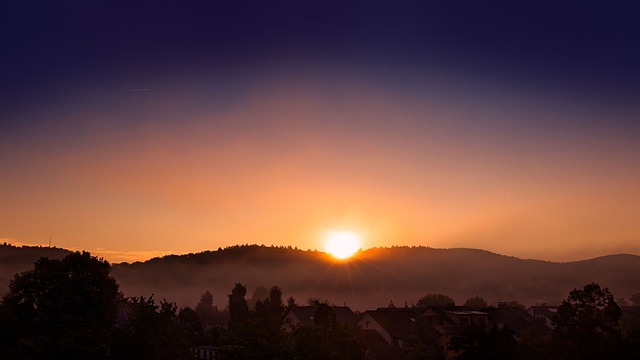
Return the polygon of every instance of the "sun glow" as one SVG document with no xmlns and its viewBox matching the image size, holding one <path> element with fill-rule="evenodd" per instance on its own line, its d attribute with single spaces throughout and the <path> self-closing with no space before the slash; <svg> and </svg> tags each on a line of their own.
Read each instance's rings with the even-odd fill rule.
<svg viewBox="0 0 640 360">
<path fill-rule="evenodd" d="M 360 237 L 355 233 L 348 231 L 337 231 L 333 232 L 330 232 L 327 237 L 325 247 L 326 251 L 338 259 L 345 259 L 351 257 L 354 253 L 360 249 L 361 244 Z"/>
</svg>

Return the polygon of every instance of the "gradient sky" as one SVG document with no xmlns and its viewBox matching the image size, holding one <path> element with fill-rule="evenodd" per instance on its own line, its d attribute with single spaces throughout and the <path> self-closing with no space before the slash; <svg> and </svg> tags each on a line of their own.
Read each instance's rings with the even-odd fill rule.
<svg viewBox="0 0 640 360">
<path fill-rule="evenodd" d="M 449 0 L 412 2 L 330 1 L 191 1 L 175 3 L 118 1 L 19 1 L 1 5 L 0 30 L 0 239 L 15 244 L 47 244 L 51 235 L 54 246 L 89 250 L 117 263 L 171 253 L 187 253 L 246 243 L 285 245 L 322 250 L 325 232 L 348 229 L 363 234 L 363 247 L 402 245 L 481 248 L 519 257 L 566 261 L 622 252 L 640 254 L 640 2 L 486 2 Z"/>
</svg>

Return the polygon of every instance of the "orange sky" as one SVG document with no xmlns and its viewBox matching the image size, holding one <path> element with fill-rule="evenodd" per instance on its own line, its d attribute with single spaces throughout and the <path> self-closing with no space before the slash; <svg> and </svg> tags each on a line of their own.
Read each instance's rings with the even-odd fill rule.
<svg viewBox="0 0 640 360">
<path fill-rule="evenodd" d="M 508 87 L 458 80 L 427 85 L 402 92 L 355 75 L 328 79 L 308 73 L 284 76 L 277 74 L 252 84 L 226 106 L 211 106 L 216 94 L 203 96 L 196 80 L 187 76 L 159 80 L 147 91 L 117 93 L 105 103 L 103 91 L 94 89 L 68 105 L 22 112 L 39 125 L 3 142 L 0 163 L 0 238 L 16 244 L 47 244 L 51 235 L 55 246 L 72 249 L 87 249 L 114 262 L 142 259 L 169 253 L 188 253 L 247 243 L 282 245 L 322 249 L 326 231 L 345 229 L 362 234 L 364 247 L 402 245 L 481 248 L 513 256 L 565 261 L 621 252 L 640 254 L 640 164 L 638 139 L 621 124 L 632 123 L 633 108 L 612 109 L 570 96 L 531 96 Z M 615 117 L 610 125 L 601 119 Z"/>
</svg>

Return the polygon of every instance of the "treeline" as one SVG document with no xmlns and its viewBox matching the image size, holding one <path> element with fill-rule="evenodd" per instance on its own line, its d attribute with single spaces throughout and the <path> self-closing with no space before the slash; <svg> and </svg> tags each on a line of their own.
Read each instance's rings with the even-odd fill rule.
<svg viewBox="0 0 640 360">
<path fill-rule="evenodd" d="M 190 348 L 197 343 L 200 332 L 200 324 L 193 310 L 186 308 L 178 310 L 175 304 L 163 300 L 159 304 L 151 297 L 136 297 L 124 298 L 114 278 L 109 275 L 111 268 L 108 262 L 93 257 L 87 252 L 76 252 L 59 259 L 42 258 L 36 262 L 33 270 L 16 275 L 10 285 L 10 292 L 2 298 L 0 305 L 0 358 L 5 359 L 191 359 Z"/>
<path fill-rule="evenodd" d="M 392 299 L 399 304 L 415 301 L 427 291 L 439 291 L 457 299 L 465 299 L 478 293 L 483 294 L 490 303 L 508 300 L 516 300 L 524 304 L 551 303 L 559 304 L 569 290 L 593 281 L 606 285 L 617 294 L 630 294 L 638 291 L 637 275 L 640 271 L 640 256 L 620 255 L 570 263 L 556 263 L 534 260 L 525 260 L 473 249 L 435 249 L 424 247 L 396 247 L 364 250 L 347 261 L 337 262 L 330 255 L 317 251 L 304 251 L 286 248 L 254 245 L 241 245 L 213 251 L 154 259 L 143 263 L 114 265 L 113 275 L 121 286 L 122 291 L 128 294 L 144 293 L 169 298 L 180 304 L 190 304 L 201 295 L 204 289 L 230 289 L 240 278 L 249 289 L 276 283 L 289 294 L 299 299 L 305 299 L 316 296 L 333 299 L 340 303 L 346 302 L 355 309 L 372 309 Z"/>
<path fill-rule="evenodd" d="M 339 303 L 347 302 L 353 309 L 371 309 L 387 303 L 391 299 L 401 306 L 405 301 L 410 304 L 428 291 L 438 291 L 460 300 L 482 293 L 491 304 L 507 300 L 516 300 L 524 304 L 548 303 L 559 304 L 570 289 L 592 282 L 605 284 L 618 295 L 628 295 L 638 291 L 637 275 L 640 271 L 640 255 L 617 255 L 570 263 L 556 263 L 534 260 L 525 260 L 473 249 L 436 249 L 424 247 L 397 247 L 369 249 L 358 253 L 348 261 L 337 262 L 329 255 L 319 251 L 305 251 L 283 246 L 238 245 L 205 252 L 156 258 L 145 262 L 113 264 L 111 274 L 118 282 L 120 291 L 128 295 L 155 294 L 156 299 L 170 299 L 180 305 L 193 305 L 205 289 L 229 291 L 239 279 L 249 290 L 264 285 L 278 284 L 288 294 L 300 299 L 319 297 L 332 299 Z M 54 249 L 44 248 L 20 248 L 0 246 L 0 270 L 0 295 L 7 292 L 9 283 L 14 274 L 30 269 L 39 257 L 60 258 L 65 255 L 40 253 Z"/>
<path fill-rule="evenodd" d="M 125 297 L 119 291 L 115 279 L 109 275 L 111 268 L 109 263 L 86 252 L 75 252 L 61 259 L 40 258 L 32 270 L 16 275 L 10 284 L 10 292 L 2 298 L 0 305 L 0 359 L 194 359 L 194 346 L 217 345 L 224 359 L 363 359 L 365 347 L 358 339 L 356 328 L 338 324 L 328 304 L 319 302 L 315 326 L 290 334 L 282 328 L 282 317 L 286 308 L 282 300 L 282 291 L 275 286 L 269 290 L 267 298 L 255 300 L 250 309 L 246 297 L 246 287 L 239 283 L 234 286 L 228 298 L 228 308 L 219 311 L 213 303 L 213 296 L 208 291 L 203 294 L 195 309 L 188 307 L 178 308 L 175 303 L 164 300 L 158 302 L 151 296 Z M 225 323 L 211 326 L 220 315 L 227 318 Z M 287 306 L 295 306 L 295 300 L 289 299 Z"/>
<path fill-rule="evenodd" d="M 175 303 L 165 300 L 158 301 L 152 296 L 125 297 L 119 290 L 117 282 L 110 274 L 110 264 L 85 252 L 76 252 L 59 259 L 42 258 L 36 262 L 33 269 L 15 276 L 0 304 L 0 359 L 193 359 L 196 346 L 213 346 L 221 359 L 332 359 L 336 360 L 367 359 L 442 359 L 448 351 L 455 350 L 458 359 L 609 359 L 640 359 L 640 317 L 625 317 L 610 291 L 594 283 L 573 290 L 557 309 L 554 331 L 547 334 L 516 333 L 507 326 L 471 326 L 453 335 L 447 349 L 438 341 L 439 333 L 425 323 L 414 333 L 404 339 L 403 346 L 381 351 L 361 328 L 339 321 L 329 301 L 315 298 L 308 301 L 313 307 L 312 324 L 287 330 L 283 325 L 285 311 L 299 305 L 291 297 L 284 302 L 280 287 L 258 288 L 248 301 L 246 285 L 237 282 L 231 289 L 224 309 L 218 309 L 210 291 L 205 291 L 195 307 L 178 307 Z M 427 294 L 406 309 L 454 306 L 453 298 L 441 294 Z M 466 300 L 465 306 L 471 309 L 487 308 L 487 302 L 478 296 Z M 640 295 L 634 294 L 630 300 L 640 302 Z M 396 308 L 392 301 L 387 308 Z"/>
</svg>

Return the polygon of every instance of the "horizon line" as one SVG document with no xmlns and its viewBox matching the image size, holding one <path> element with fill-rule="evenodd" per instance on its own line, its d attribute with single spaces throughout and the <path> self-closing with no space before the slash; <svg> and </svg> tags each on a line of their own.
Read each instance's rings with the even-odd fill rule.
<svg viewBox="0 0 640 360">
<path fill-rule="evenodd" d="M 202 254 L 208 252 L 214 252 L 246 247 L 281 248 L 297 251 L 309 252 L 317 252 L 330 255 L 327 251 L 320 250 L 313 248 L 302 248 L 292 245 L 284 245 L 249 243 L 221 246 L 216 249 L 208 249 L 197 251 L 187 252 L 183 252 L 171 250 L 134 250 L 124 251 L 101 248 L 90 249 L 73 247 L 68 248 L 35 243 L 31 244 L 23 243 L 12 238 L 0 238 L 1 245 L 7 245 L 15 247 L 24 247 L 47 248 L 58 249 L 72 252 L 79 251 L 86 251 L 97 257 L 102 258 L 106 260 L 113 265 L 122 264 L 143 263 L 154 259 L 158 259 L 171 256 L 182 256 Z M 434 247 L 426 245 L 393 245 L 389 246 L 374 246 L 365 249 L 361 247 L 357 253 L 361 253 L 374 250 L 401 248 L 421 248 L 435 250 L 470 250 L 486 252 L 501 256 L 511 257 L 523 260 L 540 261 L 554 263 L 568 263 L 586 261 L 610 256 L 623 255 L 640 256 L 631 252 L 617 252 L 605 253 L 596 256 L 584 258 L 568 260 L 552 260 L 528 257 L 522 257 L 498 252 L 487 249 L 468 247 Z M 122 261 L 116 261 L 113 259 L 119 259 Z"/>
</svg>

